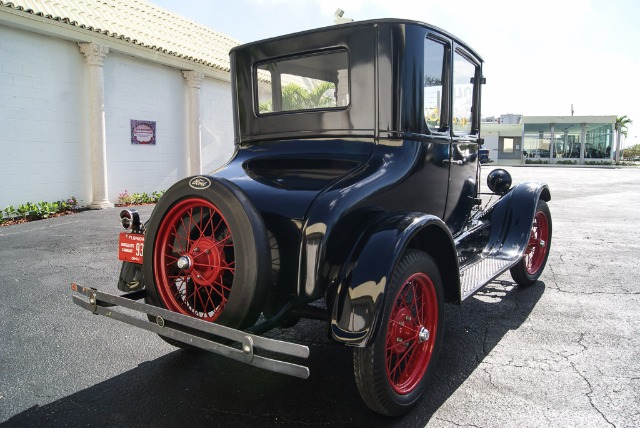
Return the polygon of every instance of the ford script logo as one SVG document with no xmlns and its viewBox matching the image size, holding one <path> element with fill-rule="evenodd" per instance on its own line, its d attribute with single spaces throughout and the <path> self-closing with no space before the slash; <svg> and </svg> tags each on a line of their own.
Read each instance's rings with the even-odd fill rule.
<svg viewBox="0 0 640 428">
<path fill-rule="evenodd" d="M 189 181 L 190 188 L 191 187 L 197 190 L 201 190 L 210 187 L 211 183 L 211 181 L 207 178 L 202 176 L 198 176 L 193 178 Z"/>
</svg>

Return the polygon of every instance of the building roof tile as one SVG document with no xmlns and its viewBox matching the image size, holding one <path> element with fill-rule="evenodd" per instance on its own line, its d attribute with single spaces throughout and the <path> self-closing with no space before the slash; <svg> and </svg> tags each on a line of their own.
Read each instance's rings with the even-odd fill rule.
<svg viewBox="0 0 640 428">
<path fill-rule="evenodd" d="M 154 4 L 146 0 L 14 0 L 8 1 L 0 0 L 0 7 L 7 7 L 126 41 L 133 44 L 181 58 L 223 71 L 230 71 L 228 54 L 230 49 L 241 43 L 224 34 Z"/>
</svg>

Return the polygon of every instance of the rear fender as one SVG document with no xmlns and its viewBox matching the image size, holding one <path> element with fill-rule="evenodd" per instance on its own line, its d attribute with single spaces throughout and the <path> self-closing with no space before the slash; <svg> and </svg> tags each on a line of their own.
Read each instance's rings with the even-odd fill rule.
<svg viewBox="0 0 640 428">
<path fill-rule="evenodd" d="M 486 256 L 495 256 L 516 261 L 521 258 L 528 244 L 537 205 L 539 198 L 547 202 L 551 199 L 549 187 L 543 183 L 527 182 L 516 185 L 495 204 L 483 217 L 491 222 L 491 226 L 489 240 L 484 252 Z"/>
<path fill-rule="evenodd" d="M 379 319 L 385 303 L 386 292 L 390 284 L 395 267 L 408 247 L 414 247 L 428 251 L 429 236 L 441 237 L 439 245 L 430 245 L 434 248 L 440 246 L 450 263 L 454 263 L 457 270 L 457 261 L 454 244 L 448 229 L 442 220 L 434 216 L 420 213 L 404 213 L 387 216 L 374 226 L 363 233 L 343 267 L 334 296 L 331 311 L 331 334 L 335 340 L 353 346 L 365 346 L 373 340 L 378 329 Z M 458 284 L 452 284 L 454 289 Z M 458 277 L 454 274 L 449 276 Z"/>
</svg>

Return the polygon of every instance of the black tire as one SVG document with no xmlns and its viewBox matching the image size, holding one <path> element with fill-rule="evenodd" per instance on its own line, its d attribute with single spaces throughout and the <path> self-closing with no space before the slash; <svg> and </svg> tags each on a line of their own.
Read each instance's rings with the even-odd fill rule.
<svg viewBox="0 0 640 428">
<path fill-rule="evenodd" d="M 547 204 L 544 200 L 539 200 L 536 209 L 528 244 L 520 261 L 510 269 L 510 273 L 514 281 L 521 286 L 529 286 L 535 284 L 541 275 L 546 265 L 551 245 L 552 235 L 552 221 L 550 211 Z"/>
<path fill-rule="evenodd" d="M 380 328 L 372 342 L 367 348 L 354 348 L 354 373 L 359 392 L 364 402 L 373 410 L 384 415 L 397 416 L 408 412 L 422 396 L 435 369 L 442 341 L 444 317 L 444 298 L 442 282 L 437 266 L 431 257 L 424 252 L 416 250 L 408 250 L 396 268 L 389 288 L 385 294 L 385 301 Z M 429 331 L 428 338 L 424 332 L 420 335 L 423 327 Z M 418 314 L 418 305 L 421 309 Z"/>
<path fill-rule="evenodd" d="M 209 177 L 191 177 L 176 183 L 163 196 L 154 209 L 145 234 L 144 259 L 143 269 L 148 303 L 180 313 L 214 322 L 237 329 L 243 329 L 254 324 L 261 312 L 265 302 L 271 265 L 267 233 L 261 216 L 242 190 L 227 180 Z M 160 336 L 171 345 L 187 348 L 191 346 Z"/>
</svg>

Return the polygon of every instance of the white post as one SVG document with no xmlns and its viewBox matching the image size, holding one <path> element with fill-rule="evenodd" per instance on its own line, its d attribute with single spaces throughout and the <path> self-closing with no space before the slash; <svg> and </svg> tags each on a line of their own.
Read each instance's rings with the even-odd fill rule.
<svg viewBox="0 0 640 428">
<path fill-rule="evenodd" d="M 92 191 L 90 209 L 99 209 L 107 208 L 115 206 L 108 199 L 107 163 L 104 100 L 104 78 L 103 71 L 104 59 L 109 51 L 108 47 L 94 43 L 78 43 L 81 51 L 84 55 L 88 68 L 89 92 L 90 130 Z"/>
<path fill-rule="evenodd" d="M 188 113 L 187 166 L 187 176 L 202 174 L 201 151 L 200 92 L 201 85 L 205 75 L 201 72 L 193 71 L 183 71 L 183 75 L 187 82 L 188 92 Z"/>
<path fill-rule="evenodd" d="M 580 160 L 579 164 L 583 166 L 585 158 L 586 138 L 586 133 L 587 123 L 582 123 L 581 126 L 580 148 Z"/>
<path fill-rule="evenodd" d="M 555 124 L 551 124 L 550 127 L 550 141 L 551 139 L 550 148 L 550 155 L 549 162 L 550 164 L 554 163 L 555 139 Z"/>
<path fill-rule="evenodd" d="M 620 140 L 620 133 L 621 135 L 620 124 L 617 122 L 615 123 L 616 139 L 615 161 L 615 165 L 619 164 L 620 158 L 620 145 L 621 147 Z"/>
</svg>

